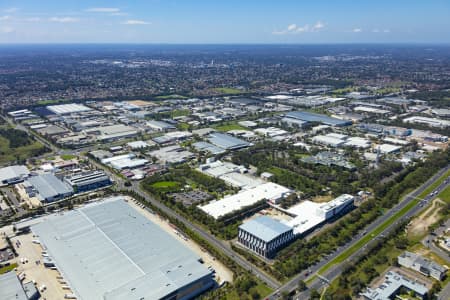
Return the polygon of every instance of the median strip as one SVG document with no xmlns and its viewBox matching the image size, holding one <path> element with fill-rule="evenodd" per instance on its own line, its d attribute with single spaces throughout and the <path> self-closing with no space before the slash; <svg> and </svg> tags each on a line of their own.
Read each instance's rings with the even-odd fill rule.
<svg viewBox="0 0 450 300">
<path fill-rule="evenodd" d="M 322 274 L 335 265 L 341 263 L 347 259 L 353 254 L 366 244 L 373 238 L 378 235 L 382 232 L 394 222 L 399 219 L 407 213 L 412 208 L 419 203 L 420 199 L 426 195 L 431 191 L 441 184 L 450 174 L 450 170 L 445 173 L 429 187 L 421 193 L 419 197 L 414 199 L 397 212 L 377 227 L 368 233 L 353 245 L 322 267 L 317 273 Z M 313 280 L 314 275 L 308 282 Z"/>
</svg>

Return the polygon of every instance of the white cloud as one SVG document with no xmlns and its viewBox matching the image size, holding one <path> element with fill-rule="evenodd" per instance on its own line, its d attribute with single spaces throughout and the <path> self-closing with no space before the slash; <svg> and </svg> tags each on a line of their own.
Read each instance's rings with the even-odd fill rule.
<svg viewBox="0 0 450 300">
<path fill-rule="evenodd" d="M 38 22 L 42 21 L 42 19 L 38 17 L 31 17 L 23 19 L 24 21 L 29 22 Z"/>
<path fill-rule="evenodd" d="M 6 34 L 14 32 L 14 28 L 6 26 L 4 27 L 0 27 L 0 33 L 2 33 Z"/>
<path fill-rule="evenodd" d="M 376 28 L 371 31 L 374 33 L 389 33 L 392 31 L 389 29 L 385 29 L 381 30 Z"/>
<path fill-rule="evenodd" d="M 129 14 L 125 12 L 122 12 L 118 11 L 120 12 L 115 12 L 108 14 L 111 16 L 126 16 Z"/>
<path fill-rule="evenodd" d="M 324 28 L 325 28 L 325 24 L 323 22 L 319 21 L 317 23 L 313 25 L 312 30 L 313 31 L 318 31 Z"/>
<path fill-rule="evenodd" d="M 50 22 L 67 23 L 74 23 L 79 21 L 79 19 L 78 18 L 68 17 L 53 17 L 49 19 Z"/>
<path fill-rule="evenodd" d="M 96 8 L 90 8 L 85 10 L 88 12 L 106 13 L 119 13 L 120 11 L 120 9 L 119 8 L 107 7 L 94 7 Z"/>
<path fill-rule="evenodd" d="M 141 20 L 128 20 L 124 22 L 121 24 L 128 25 L 148 25 L 152 23 Z"/>
<path fill-rule="evenodd" d="M 313 25 L 311 26 L 308 24 L 301 26 L 296 25 L 295 23 L 288 25 L 286 29 L 278 31 L 274 31 L 273 34 L 279 35 L 292 34 L 297 34 L 307 32 L 317 32 L 325 28 L 326 24 L 320 21 L 318 21 Z"/>
<path fill-rule="evenodd" d="M 351 31 L 355 33 L 359 33 L 363 31 L 361 28 L 355 28 Z"/>
<path fill-rule="evenodd" d="M 4 16 L 0 16 L 0 21 L 6 21 L 11 19 L 11 16 L 6 15 Z"/>
<path fill-rule="evenodd" d="M 295 24 L 290 24 L 287 28 L 288 31 L 291 31 L 296 29 L 297 27 L 297 25 Z"/>
</svg>

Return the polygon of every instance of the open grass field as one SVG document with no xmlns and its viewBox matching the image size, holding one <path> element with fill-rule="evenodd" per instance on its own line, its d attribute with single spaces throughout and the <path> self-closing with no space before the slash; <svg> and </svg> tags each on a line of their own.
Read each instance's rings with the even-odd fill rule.
<svg viewBox="0 0 450 300">
<path fill-rule="evenodd" d="M 56 99 L 58 100 L 54 99 L 56 100 L 41 100 L 36 103 L 39 105 L 50 105 L 66 102 L 70 101 L 67 99 Z"/>
<path fill-rule="evenodd" d="M 11 163 L 17 161 L 22 161 L 34 156 L 41 151 L 44 147 L 39 141 L 35 141 L 28 145 L 15 148 L 11 148 L 9 145 L 9 141 L 3 137 L 0 137 L 0 165 Z"/>
<path fill-rule="evenodd" d="M 247 294 L 251 294 L 254 290 L 255 291 L 263 298 L 260 299 L 265 299 L 262 297 L 269 295 L 272 291 L 270 288 L 263 284 L 258 284 L 258 285 L 250 289 L 249 293 Z M 232 291 L 234 292 L 227 294 L 226 299 L 229 300 L 239 300 L 244 299 L 241 297 L 240 297 L 236 291 Z M 251 299 L 249 296 L 248 298 L 243 298 L 245 299 Z"/>
<path fill-rule="evenodd" d="M 64 154 L 60 156 L 61 158 L 62 159 L 66 161 L 69 160 L 73 159 L 77 157 L 76 155 L 66 154 Z"/>
<path fill-rule="evenodd" d="M 237 124 L 228 124 L 226 125 L 222 125 L 213 127 L 216 129 L 216 130 L 226 132 L 226 131 L 235 130 L 247 130 L 248 132 L 248 128 L 242 126 Z"/>
<path fill-rule="evenodd" d="M 18 266 L 17 263 L 15 263 L 11 264 L 11 265 L 0 268 L 0 274 L 3 274 L 8 272 L 11 271 Z"/>
<path fill-rule="evenodd" d="M 218 88 L 213 88 L 213 91 L 223 94 L 230 94 L 228 95 L 235 94 L 240 94 L 245 93 L 242 90 L 234 88 L 220 87 Z"/>
<path fill-rule="evenodd" d="M 161 182 L 156 182 L 151 185 L 154 188 L 160 189 L 173 188 L 178 186 L 179 184 L 178 182 L 172 181 L 159 181 Z"/>
<path fill-rule="evenodd" d="M 161 100 L 174 99 L 187 99 L 188 97 L 180 95 L 175 94 L 172 94 L 168 95 L 164 95 L 158 96 L 155 98 Z"/>
<path fill-rule="evenodd" d="M 188 109 L 179 109 L 177 110 L 173 110 L 171 113 L 172 117 L 175 117 L 186 116 L 190 115 L 190 110 Z"/>
</svg>

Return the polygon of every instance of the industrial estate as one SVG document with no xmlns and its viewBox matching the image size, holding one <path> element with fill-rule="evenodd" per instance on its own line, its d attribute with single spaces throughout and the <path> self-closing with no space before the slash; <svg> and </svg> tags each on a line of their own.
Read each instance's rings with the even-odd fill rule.
<svg viewBox="0 0 450 300">
<path fill-rule="evenodd" d="M 56 100 L 44 98 L 28 103 L 17 100 L 17 106 L 3 101 L 0 122 L 0 299 L 84 299 L 88 300 L 157 299 L 369 299 L 450 299 L 449 275 L 450 257 L 450 151 L 448 147 L 450 124 L 447 68 L 441 77 L 424 82 L 397 83 L 380 73 L 377 81 L 328 79 L 272 84 L 253 91 L 232 84 L 233 93 L 207 95 L 190 92 L 140 97 L 134 95 L 78 98 Z M 379 58 L 368 55 L 342 56 L 336 53 L 332 62 L 357 68 Z M 198 65 L 192 61 L 188 68 L 217 70 L 213 63 Z M 330 67 L 320 57 L 309 57 L 313 66 Z M 237 67 L 241 64 L 223 64 L 218 70 Z M 92 64 L 93 59 L 83 58 L 83 64 Z M 133 66 L 136 72 L 148 65 Z"/>
</svg>

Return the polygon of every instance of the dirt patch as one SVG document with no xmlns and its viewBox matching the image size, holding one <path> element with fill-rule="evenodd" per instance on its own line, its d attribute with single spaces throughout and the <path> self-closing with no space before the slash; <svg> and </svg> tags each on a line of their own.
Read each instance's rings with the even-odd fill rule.
<svg viewBox="0 0 450 300">
<path fill-rule="evenodd" d="M 314 197 L 311 201 L 318 203 L 323 203 L 331 201 L 334 198 L 330 195 L 325 195 L 327 196 L 318 196 Z"/>
<path fill-rule="evenodd" d="M 435 223 L 439 220 L 439 213 L 445 203 L 437 197 L 432 203 L 430 207 L 425 210 L 422 214 L 412 220 L 408 227 L 408 236 L 418 236 L 426 234 L 429 226 Z"/>
</svg>

